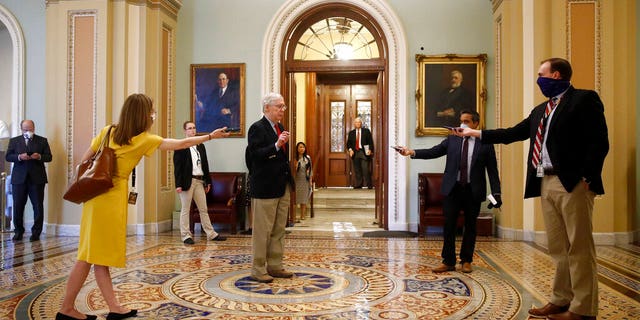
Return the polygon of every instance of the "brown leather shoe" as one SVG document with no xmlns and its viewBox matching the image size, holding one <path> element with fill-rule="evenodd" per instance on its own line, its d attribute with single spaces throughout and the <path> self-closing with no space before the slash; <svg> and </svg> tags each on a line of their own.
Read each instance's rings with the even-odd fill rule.
<svg viewBox="0 0 640 320">
<path fill-rule="evenodd" d="M 289 272 L 283 269 L 279 269 L 281 270 L 269 270 L 268 273 L 271 276 L 275 278 L 289 278 L 293 277 L 293 273 L 291 272 Z"/>
<path fill-rule="evenodd" d="M 528 314 L 532 317 L 537 318 L 545 318 L 550 315 L 555 314 L 564 313 L 562 312 L 568 311 L 569 305 L 563 306 L 558 306 L 551 303 L 548 303 L 548 304 L 541 308 L 532 308 L 528 310 Z"/>
<path fill-rule="evenodd" d="M 443 263 L 439 266 L 430 270 L 434 273 L 441 273 L 449 271 L 455 271 L 455 264 L 454 266 L 450 266 Z"/>
<path fill-rule="evenodd" d="M 253 275 L 249 276 L 255 281 L 263 283 L 269 283 L 273 281 L 274 280 L 272 276 L 268 275 Z"/>
<path fill-rule="evenodd" d="M 556 314 L 552 314 L 547 316 L 547 319 L 564 320 L 594 320 L 597 318 L 594 316 L 585 316 L 579 315 L 569 311 L 564 311 L 566 312 Z"/>
<path fill-rule="evenodd" d="M 462 264 L 461 271 L 464 273 L 471 273 L 473 270 L 470 262 L 465 262 L 463 263 Z"/>
</svg>

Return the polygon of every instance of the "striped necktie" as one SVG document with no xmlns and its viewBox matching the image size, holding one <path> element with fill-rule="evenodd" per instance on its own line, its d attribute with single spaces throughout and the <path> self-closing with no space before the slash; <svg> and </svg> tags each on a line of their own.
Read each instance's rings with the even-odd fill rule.
<svg viewBox="0 0 640 320">
<path fill-rule="evenodd" d="M 546 107 L 545 112 L 543 116 L 540 121 L 536 135 L 535 139 L 533 152 L 532 157 L 532 164 L 535 169 L 541 162 L 541 154 L 542 146 L 546 129 L 547 120 L 550 114 L 558 103 L 558 97 L 553 97 L 555 98 L 550 99 Z"/>
</svg>

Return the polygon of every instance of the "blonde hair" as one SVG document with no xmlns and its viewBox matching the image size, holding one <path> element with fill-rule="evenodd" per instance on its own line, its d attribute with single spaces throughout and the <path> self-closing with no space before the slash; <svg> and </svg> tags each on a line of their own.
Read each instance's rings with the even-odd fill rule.
<svg viewBox="0 0 640 320">
<path fill-rule="evenodd" d="M 128 96 L 123 105 L 123 107 L 120 113 L 118 125 L 113 129 L 113 141 L 119 145 L 126 145 L 130 144 L 132 138 L 149 129 L 153 123 L 153 119 L 151 118 L 151 114 L 153 111 L 153 102 L 151 98 L 144 94 L 135 93 Z"/>
</svg>

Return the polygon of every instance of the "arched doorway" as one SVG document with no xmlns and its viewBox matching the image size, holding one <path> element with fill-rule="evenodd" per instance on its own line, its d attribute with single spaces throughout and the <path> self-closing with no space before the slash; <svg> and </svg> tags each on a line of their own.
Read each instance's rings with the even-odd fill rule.
<svg viewBox="0 0 640 320">
<path fill-rule="evenodd" d="M 315 180 L 320 187 L 348 187 L 352 185 L 354 171 L 345 144 L 348 132 L 353 129 L 353 120 L 357 117 L 363 119 L 364 126 L 370 128 L 373 133 L 374 146 L 382 146 L 386 123 L 385 87 L 387 60 L 386 42 L 375 20 L 365 10 L 346 4 L 320 4 L 308 10 L 291 24 L 282 45 L 282 92 L 292 107 L 290 113 L 293 137 L 297 141 L 306 141 L 308 148 L 316 159 L 314 173 Z M 386 176 L 382 163 L 386 157 L 385 149 L 375 148 L 370 167 L 374 188 L 374 213 L 371 218 L 380 226 L 385 226 L 384 201 L 385 195 L 382 191 Z M 299 121 L 297 110 L 304 110 L 304 121 Z M 305 73 L 304 82 L 297 81 L 295 75 Z M 304 104 L 298 103 L 301 93 L 304 97 Z M 304 87 L 303 93 L 298 90 L 299 85 Z"/>
<path fill-rule="evenodd" d="M 294 82 L 285 80 L 292 75 L 286 72 L 283 60 L 286 54 L 287 42 L 297 23 L 321 10 L 342 7 L 361 15 L 367 16 L 375 30 L 385 42 L 384 54 L 380 57 L 386 62 L 382 68 L 383 77 L 380 77 L 381 87 L 379 101 L 384 108 L 377 121 L 383 124 L 379 130 L 378 154 L 379 178 L 377 187 L 379 195 L 376 199 L 376 210 L 384 220 L 383 224 L 386 230 L 409 230 L 406 208 L 406 163 L 393 154 L 390 154 L 385 146 L 406 141 L 407 113 L 407 52 L 404 33 L 400 22 L 394 13 L 383 0 L 361 1 L 339 1 L 329 2 L 321 0 L 311 0 L 303 2 L 288 0 L 280 9 L 273 18 L 263 42 L 263 75 L 262 92 L 278 91 L 287 94 L 294 90 Z M 332 73 L 331 68 L 327 66 L 327 72 Z M 323 63 L 331 64 L 331 61 Z M 287 121 L 293 121 L 291 117 Z"/>
</svg>

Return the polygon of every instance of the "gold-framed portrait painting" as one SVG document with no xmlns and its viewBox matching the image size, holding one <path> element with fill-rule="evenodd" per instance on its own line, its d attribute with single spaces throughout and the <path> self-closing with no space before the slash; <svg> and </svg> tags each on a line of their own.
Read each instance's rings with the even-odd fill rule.
<svg viewBox="0 0 640 320">
<path fill-rule="evenodd" d="M 471 55 L 459 55 L 455 54 L 437 55 L 428 55 L 416 54 L 417 68 L 417 87 L 415 96 L 417 107 L 417 121 L 416 136 L 443 135 L 450 134 L 446 126 L 456 127 L 460 126 L 460 111 L 465 110 L 476 110 L 480 115 L 480 128 L 484 128 L 484 112 L 486 100 L 485 71 L 487 58 L 487 54 Z"/>
<path fill-rule="evenodd" d="M 245 133 L 245 63 L 230 63 L 228 64 L 191 64 L 191 90 L 192 94 L 191 105 L 192 118 L 196 125 L 197 134 L 206 134 L 218 128 L 227 127 L 231 132 L 230 137 L 244 137 Z"/>
</svg>

